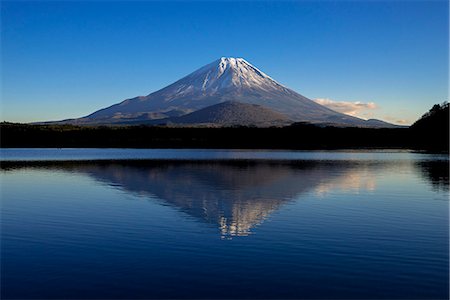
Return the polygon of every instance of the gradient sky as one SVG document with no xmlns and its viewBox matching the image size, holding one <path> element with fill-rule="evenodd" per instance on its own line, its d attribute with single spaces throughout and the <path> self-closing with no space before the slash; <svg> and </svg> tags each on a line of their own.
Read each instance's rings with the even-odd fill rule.
<svg viewBox="0 0 450 300">
<path fill-rule="evenodd" d="M 202 66 L 222 56 L 242 57 L 281 83 L 309 98 L 365 118 L 373 117 L 392 122 L 409 124 L 418 118 L 434 104 L 448 100 L 448 17 L 449 9 L 447 1 L 249 1 L 242 2 L 226 1 L 138 1 L 134 2 L 106 1 L 2 1 L 1 13 L 2 87 L 1 118 L 6 121 L 27 122 L 81 117 L 99 109 L 138 95 L 146 95 L 166 86 Z"/>
</svg>

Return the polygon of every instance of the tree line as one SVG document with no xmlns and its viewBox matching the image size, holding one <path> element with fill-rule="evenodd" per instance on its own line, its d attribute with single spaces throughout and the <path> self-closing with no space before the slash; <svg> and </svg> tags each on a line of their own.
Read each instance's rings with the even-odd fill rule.
<svg viewBox="0 0 450 300">
<path fill-rule="evenodd" d="M 133 126 L 86 126 L 64 125 L 36 125 L 4 122 L 0 124 L 1 141 L 1 147 L 54 147 L 58 148 L 73 147 L 115 147 L 138 148 L 235 148 L 256 149 L 260 148 L 271 149 L 320 149 L 367 148 L 396 148 L 444 151 L 448 152 L 449 146 L 449 104 L 445 102 L 432 108 L 409 128 L 388 128 L 322 127 L 304 123 L 298 123 L 283 127 L 258 128 L 245 126 L 220 128 L 148 126 L 141 125 Z"/>
</svg>

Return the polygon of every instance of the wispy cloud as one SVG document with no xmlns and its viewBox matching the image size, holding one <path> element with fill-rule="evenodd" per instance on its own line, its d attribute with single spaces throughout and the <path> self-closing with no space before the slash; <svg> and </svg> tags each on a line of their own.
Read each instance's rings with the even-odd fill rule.
<svg viewBox="0 0 450 300">
<path fill-rule="evenodd" d="M 331 109 L 348 115 L 355 116 L 363 118 L 369 118 L 373 117 L 372 111 L 379 107 L 373 102 L 349 101 L 338 101 L 327 98 L 318 98 L 313 100 L 316 102 Z"/>
<path fill-rule="evenodd" d="M 389 122 L 401 125 L 410 125 L 412 122 L 410 120 L 406 119 L 400 119 L 389 116 L 383 116 L 383 119 Z"/>
</svg>

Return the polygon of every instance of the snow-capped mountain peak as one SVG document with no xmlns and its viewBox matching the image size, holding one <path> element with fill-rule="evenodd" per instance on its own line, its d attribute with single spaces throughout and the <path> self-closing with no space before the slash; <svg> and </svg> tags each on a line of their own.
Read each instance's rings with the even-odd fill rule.
<svg viewBox="0 0 450 300">
<path fill-rule="evenodd" d="M 186 84 L 186 88 L 192 91 L 196 90 L 200 90 L 209 94 L 214 93 L 220 90 L 230 88 L 257 88 L 265 90 L 284 88 L 285 87 L 278 83 L 263 72 L 242 58 L 223 57 L 201 68 L 182 79 L 178 83 L 185 81 L 191 84 Z"/>
</svg>

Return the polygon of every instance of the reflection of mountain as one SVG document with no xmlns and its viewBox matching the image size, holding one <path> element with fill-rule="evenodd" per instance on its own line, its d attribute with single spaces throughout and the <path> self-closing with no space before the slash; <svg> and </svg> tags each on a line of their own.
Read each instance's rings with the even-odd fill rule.
<svg viewBox="0 0 450 300">
<path fill-rule="evenodd" d="M 190 162 L 157 164 L 153 163 L 147 164 L 132 162 L 134 163 L 117 163 L 100 166 L 96 165 L 77 166 L 77 170 L 88 174 L 98 180 L 108 184 L 136 194 L 156 197 L 196 218 L 218 225 L 223 236 L 237 236 L 248 235 L 252 227 L 260 223 L 283 204 L 307 192 L 313 192 L 320 188 L 333 187 L 333 182 L 350 187 L 361 184 L 358 174 L 362 169 L 367 177 L 367 169 L 353 166 L 348 164 L 336 163 L 305 162 L 296 164 L 259 162 L 260 163 L 240 162 L 226 163 L 212 162 L 194 163 Z"/>
<path fill-rule="evenodd" d="M 34 166 L 86 174 L 101 182 L 124 191 L 145 197 L 156 198 L 202 221 L 213 224 L 220 229 L 222 236 L 237 236 L 248 235 L 252 229 L 284 204 L 307 193 L 325 194 L 338 190 L 349 191 L 374 190 L 376 186 L 375 175 L 388 171 L 391 174 L 414 171 L 413 165 L 420 168 L 420 173 L 434 185 L 438 185 L 448 189 L 448 162 L 436 161 L 423 162 L 397 161 L 393 162 L 385 161 L 305 161 L 301 162 L 281 161 L 170 161 L 117 161 L 115 162 L 46 162 L 34 164 Z M 30 163 L 3 162 L 1 168 L 5 170 L 19 166 L 30 167 Z"/>
<path fill-rule="evenodd" d="M 170 163 L 144 166 L 135 164 L 116 164 L 99 167 L 94 165 L 83 167 L 83 171 L 98 180 L 137 194 L 154 196 L 166 202 L 195 217 L 213 224 L 218 224 L 223 235 L 247 235 L 252 227 L 264 220 L 269 214 L 284 203 L 309 190 L 317 179 L 326 175 L 325 170 L 318 170 L 309 176 L 299 176 L 299 171 L 306 175 L 312 166 L 305 166 L 301 169 L 295 169 L 286 165 L 274 164 L 261 164 L 239 163 L 228 164 L 208 163 Z"/>
</svg>

